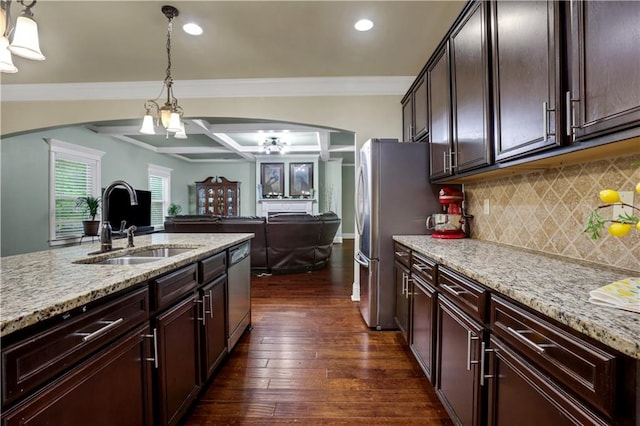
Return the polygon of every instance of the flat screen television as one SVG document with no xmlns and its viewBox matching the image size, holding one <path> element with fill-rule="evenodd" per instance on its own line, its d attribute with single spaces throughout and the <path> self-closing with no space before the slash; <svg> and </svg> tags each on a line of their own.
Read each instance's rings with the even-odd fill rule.
<svg viewBox="0 0 640 426">
<path fill-rule="evenodd" d="M 109 197 L 109 206 L 108 219 L 114 231 L 118 231 L 122 220 L 126 220 L 126 227 L 135 225 L 138 233 L 152 231 L 151 220 L 151 192 L 144 190 L 135 190 L 138 201 L 138 205 L 133 207 L 130 203 L 130 198 L 127 190 L 123 188 L 114 188 Z"/>
</svg>

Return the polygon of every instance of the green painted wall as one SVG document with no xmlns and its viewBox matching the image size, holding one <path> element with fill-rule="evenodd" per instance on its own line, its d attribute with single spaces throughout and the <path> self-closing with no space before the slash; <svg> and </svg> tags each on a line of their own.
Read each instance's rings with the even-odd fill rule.
<svg viewBox="0 0 640 426">
<path fill-rule="evenodd" d="M 342 227 L 343 237 L 353 237 L 356 231 L 355 228 L 355 168 L 353 164 L 342 164 Z"/>
</svg>

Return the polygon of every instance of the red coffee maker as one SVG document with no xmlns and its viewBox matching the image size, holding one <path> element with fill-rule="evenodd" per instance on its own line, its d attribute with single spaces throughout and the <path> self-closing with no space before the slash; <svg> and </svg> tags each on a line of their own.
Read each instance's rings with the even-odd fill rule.
<svg viewBox="0 0 640 426">
<path fill-rule="evenodd" d="M 446 213 L 435 213 L 428 217 L 426 223 L 427 228 L 435 230 L 432 236 L 433 238 L 450 239 L 455 239 L 464 238 L 467 236 L 464 230 L 465 217 L 462 210 L 463 192 L 459 190 L 447 187 L 443 187 L 439 192 L 439 201 L 443 206 Z"/>
</svg>

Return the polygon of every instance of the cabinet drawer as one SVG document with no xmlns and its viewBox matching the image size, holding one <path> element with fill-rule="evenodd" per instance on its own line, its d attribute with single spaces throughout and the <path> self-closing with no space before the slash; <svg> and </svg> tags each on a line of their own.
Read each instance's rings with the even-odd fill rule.
<svg viewBox="0 0 640 426">
<path fill-rule="evenodd" d="M 401 263 L 408 267 L 410 266 L 411 252 L 409 248 L 398 243 L 394 241 L 394 255 L 396 260 Z"/>
<path fill-rule="evenodd" d="M 608 415 L 613 417 L 615 396 L 616 358 L 613 353 L 608 353 L 542 319 L 538 315 L 512 304 L 497 296 L 491 296 L 491 330 L 529 359 L 537 366 L 544 371 Z"/>
<path fill-rule="evenodd" d="M 111 341 L 132 327 L 148 318 L 149 308 L 149 298 L 147 286 L 94 308 L 45 331 L 29 337 L 2 349 L 2 373 L 3 379 L 2 406 L 29 392 L 87 356 L 100 347 Z"/>
<path fill-rule="evenodd" d="M 227 257 L 225 251 L 222 252 L 201 261 L 198 263 L 199 273 L 199 282 L 200 284 L 209 282 L 218 276 L 226 272 L 227 266 L 226 261 Z"/>
<path fill-rule="evenodd" d="M 485 323 L 487 319 L 487 311 L 488 291 L 481 285 L 464 276 L 458 274 L 444 267 L 438 268 L 438 289 L 444 294 L 456 303 L 456 305 L 480 322 Z"/>
<path fill-rule="evenodd" d="M 423 281 L 435 287 L 437 266 L 434 261 L 418 253 L 414 252 L 411 261 L 411 273 L 421 277 Z"/>
<path fill-rule="evenodd" d="M 158 278 L 151 281 L 153 308 L 156 310 L 164 309 L 174 302 L 178 300 L 197 287 L 197 278 L 196 273 L 197 269 L 195 264 L 193 264 Z"/>
</svg>

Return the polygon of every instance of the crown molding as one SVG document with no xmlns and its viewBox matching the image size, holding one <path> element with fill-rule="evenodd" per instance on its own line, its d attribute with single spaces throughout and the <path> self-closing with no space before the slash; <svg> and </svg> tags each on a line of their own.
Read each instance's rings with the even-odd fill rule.
<svg viewBox="0 0 640 426">
<path fill-rule="evenodd" d="M 404 95 L 414 80 L 414 76 L 351 76 L 347 77 L 313 77 L 291 78 L 191 80 L 174 81 L 174 92 L 179 99 L 257 97 L 302 97 L 325 96 L 376 96 L 383 95 L 400 96 Z M 44 84 L 1 84 L 0 90 L 2 102 L 21 101 L 71 101 L 96 100 L 152 99 L 162 87 L 162 82 L 141 81 L 143 82 L 111 82 Z"/>
</svg>

